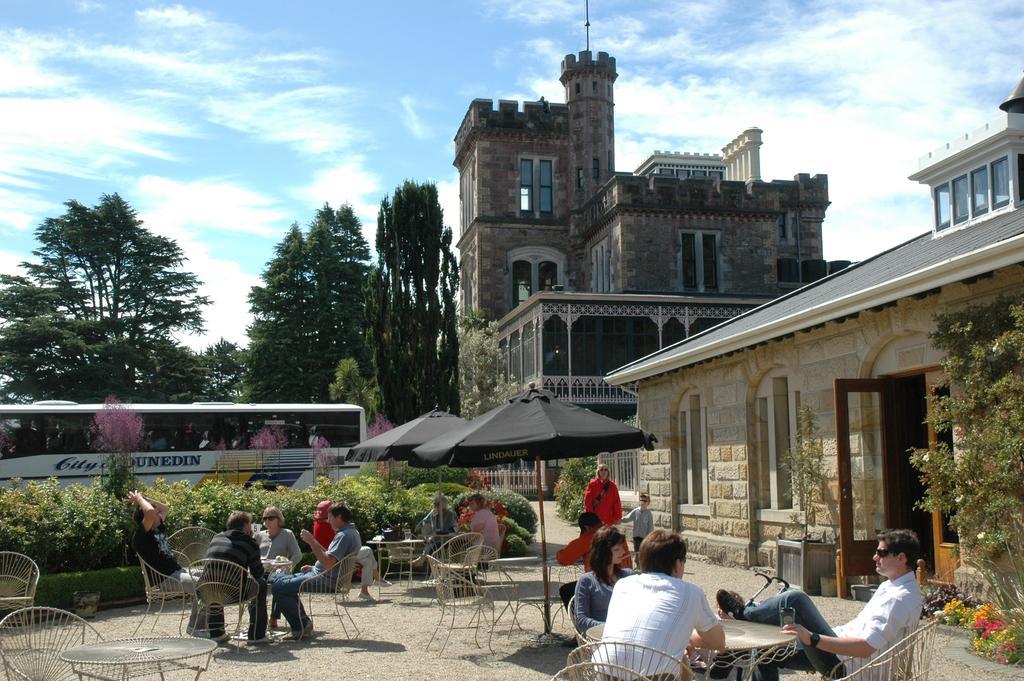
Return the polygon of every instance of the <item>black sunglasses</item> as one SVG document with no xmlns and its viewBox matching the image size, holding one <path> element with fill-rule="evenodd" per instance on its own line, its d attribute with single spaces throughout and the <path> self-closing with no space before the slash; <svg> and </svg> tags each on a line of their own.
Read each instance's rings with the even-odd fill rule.
<svg viewBox="0 0 1024 681">
<path fill-rule="evenodd" d="M 265 522 L 269 520 L 276 520 L 280 519 L 276 516 L 265 516 L 261 519 Z"/>
<path fill-rule="evenodd" d="M 879 548 L 875 550 L 875 555 L 883 558 L 890 555 L 893 555 L 893 553 L 890 549 L 886 548 Z"/>
</svg>

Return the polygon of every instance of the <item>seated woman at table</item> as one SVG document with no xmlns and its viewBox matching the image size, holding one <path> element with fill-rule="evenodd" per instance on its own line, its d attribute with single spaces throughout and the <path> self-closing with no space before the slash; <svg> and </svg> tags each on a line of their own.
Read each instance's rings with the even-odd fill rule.
<svg viewBox="0 0 1024 681">
<path fill-rule="evenodd" d="M 632 570 L 622 566 L 630 554 L 626 536 L 615 526 L 604 526 L 597 531 L 591 545 L 589 560 L 591 571 L 582 574 L 576 583 L 573 618 L 579 631 L 585 631 L 591 627 L 605 623 L 614 586 L 619 579 L 633 574 Z"/>
<path fill-rule="evenodd" d="M 290 530 L 283 527 L 284 523 L 283 513 L 278 507 L 268 506 L 262 514 L 262 522 L 265 529 L 256 534 L 255 539 L 260 548 L 261 557 L 266 560 L 272 560 L 279 556 L 284 556 L 292 561 L 292 566 L 296 565 L 302 558 L 302 553 L 294 533 Z M 278 627 L 279 609 L 275 599 L 272 605 L 269 625 L 271 629 Z"/>
<path fill-rule="evenodd" d="M 439 491 L 433 500 L 433 509 L 416 525 L 416 532 L 425 539 L 423 554 L 414 564 L 419 565 L 427 561 L 423 556 L 431 555 L 448 539 L 456 532 L 456 515 L 448 506 L 448 498 Z"/>
</svg>

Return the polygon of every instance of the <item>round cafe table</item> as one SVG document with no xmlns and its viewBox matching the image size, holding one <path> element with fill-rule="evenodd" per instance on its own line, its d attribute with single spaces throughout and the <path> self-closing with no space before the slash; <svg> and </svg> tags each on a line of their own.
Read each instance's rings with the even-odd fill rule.
<svg viewBox="0 0 1024 681">
<path fill-rule="evenodd" d="M 705 678 L 710 680 L 713 667 L 721 669 L 734 667 L 744 671 L 743 678 L 749 678 L 759 665 L 783 660 L 796 652 L 796 640 L 795 636 L 782 633 L 779 626 L 756 623 L 740 620 L 729 619 L 721 621 L 725 634 L 726 649 L 716 654 L 714 651 L 698 650 L 691 660 L 692 665 L 695 661 L 694 672 L 699 673 L 702 665 Z M 586 634 L 588 638 L 597 641 L 603 637 L 604 624 L 588 628 Z"/>
<path fill-rule="evenodd" d="M 59 658 L 70 665 L 77 677 L 115 681 L 122 681 L 132 677 L 186 670 L 195 672 L 195 680 L 207 669 L 213 652 L 217 646 L 216 642 L 208 639 L 173 637 L 148 637 L 96 642 L 67 649 L 59 654 Z"/>
<path fill-rule="evenodd" d="M 384 564 L 385 558 L 388 558 L 381 576 L 383 580 L 388 580 L 390 576 L 395 576 L 399 589 L 405 581 L 404 591 L 407 595 L 412 584 L 413 562 L 422 552 L 422 547 L 425 541 L 419 538 L 406 538 L 395 540 L 385 540 L 382 535 L 378 535 L 366 543 L 377 548 L 377 556 L 378 564 Z M 378 598 L 382 594 L 383 586 L 378 584 Z"/>
</svg>

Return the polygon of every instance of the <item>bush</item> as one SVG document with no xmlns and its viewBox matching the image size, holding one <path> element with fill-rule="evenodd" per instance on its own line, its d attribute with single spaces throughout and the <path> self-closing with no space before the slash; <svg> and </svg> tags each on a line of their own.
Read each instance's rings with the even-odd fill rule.
<svg viewBox="0 0 1024 681">
<path fill-rule="evenodd" d="M 441 466 L 434 468 L 415 468 L 407 465 L 403 474 L 403 483 L 407 489 L 426 483 L 454 483 L 468 487 L 471 469 L 465 468 L 456 468 L 445 466 Z"/>
<path fill-rule="evenodd" d="M 537 515 L 529 501 L 523 496 L 513 492 L 497 490 L 479 491 L 488 501 L 500 501 L 514 521 L 532 536 L 537 526 Z M 458 496 L 452 503 L 452 508 L 458 513 L 460 508 L 467 503 L 467 497 L 476 492 L 468 492 Z"/>
<path fill-rule="evenodd" d="M 554 491 L 559 516 L 570 523 L 576 524 L 579 517 L 583 512 L 583 503 L 587 485 L 593 477 L 597 464 L 597 457 L 584 457 L 566 460 L 564 463 Z"/>
<path fill-rule="evenodd" d="M 89 570 L 135 564 L 136 559 L 129 545 L 134 526 L 131 507 L 123 500 L 110 496 L 98 484 L 61 488 L 54 478 L 42 483 L 30 483 L 0 490 L 0 550 L 16 551 L 34 558 L 43 573 Z M 345 503 L 352 509 L 355 523 L 364 541 L 370 540 L 385 525 L 412 526 L 430 510 L 430 495 L 372 477 L 352 476 L 336 482 L 323 477 L 307 489 L 280 488 L 269 490 L 211 481 L 194 486 L 184 481 L 169 483 L 162 481 L 141 490 L 146 495 L 169 504 L 172 509 L 166 520 L 168 534 L 187 526 L 205 527 L 216 532 L 223 531 L 227 517 L 234 510 L 248 511 L 258 518 L 266 506 L 275 505 L 282 509 L 288 527 L 295 531 L 312 526 L 312 517 L 318 502 L 325 499 Z"/>
<path fill-rule="evenodd" d="M 55 478 L 40 483 L 16 484 L 0 491 L 0 550 L 15 551 L 29 556 L 35 560 L 42 573 L 88 570 L 121 565 L 125 558 L 126 539 L 133 524 L 127 504 L 109 495 L 96 481 L 90 486 L 73 485 L 62 489 Z"/>
<path fill-rule="evenodd" d="M 505 555 L 509 557 L 525 556 L 527 552 L 527 544 L 519 535 L 506 535 L 506 542 L 507 552 Z"/>
<path fill-rule="evenodd" d="M 106 603 L 131 599 L 144 599 L 144 584 L 140 569 L 137 565 L 84 572 L 68 572 L 57 574 L 42 575 L 36 592 L 35 605 L 59 608 L 67 610 L 72 609 L 74 591 L 94 591 L 100 593 L 101 602 Z"/>
<path fill-rule="evenodd" d="M 432 500 L 439 490 L 451 500 L 472 491 L 469 487 L 456 483 L 450 483 L 444 482 L 440 483 L 434 482 L 419 484 L 412 488 L 411 491 L 424 494 Z"/>
<path fill-rule="evenodd" d="M 505 537 L 516 536 L 523 540 L 527 546 L 533 542 L 533 535 L 528 531 L 517 523 L 510 515 L 505 521 L 507 529 Z"/>
</svg>

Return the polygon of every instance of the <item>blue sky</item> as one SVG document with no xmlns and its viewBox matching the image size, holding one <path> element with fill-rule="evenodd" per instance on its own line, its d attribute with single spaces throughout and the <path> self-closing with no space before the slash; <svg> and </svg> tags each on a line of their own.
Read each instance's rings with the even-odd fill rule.
<svg viewBox="0 0 1024 681">
<path fill-rule="evenodd" d="M 452 139 L 473 97 L 564 101 L 558 78 L 561 56 L 584 48 L 582 0 L 468 0 L 168 3 L 88 0 L 0 0 L 0 270 L 11 272 L 32 253 L 34 229 L 44 217 L 60 215 L 68 198 L 92 205 L 102 193 L 118 192 L 137 209 L 150 228 L 178 240 L 212 300 L 205 335 L 182 339 L 197 349 L 221 336 L 244 344 L 248 314 L 246 294 L 292 221 L 305 225 L 322 202 L 353 204 L 372 248 L 378 201 L 405 179 L 437 181 L 448 224 L 458 225 L 458 198 Z M 653 150 L 716 152 L 750 124 L 763 128 L 762 174 L 765 179 L 790 179 L 796 172 L 828 173 L 832 203 L 824 229 L 828 259 L 860 259 L 928 229 L 928 190 L 905 179 L 925 153 L 993 118 L 1024 70 L 1024 15 L 1019 0 L 984 2 L 700 2 L 591 0 L 591 47 L 617 57 L 616 170 L 632 170 Z"/>
</svg>

